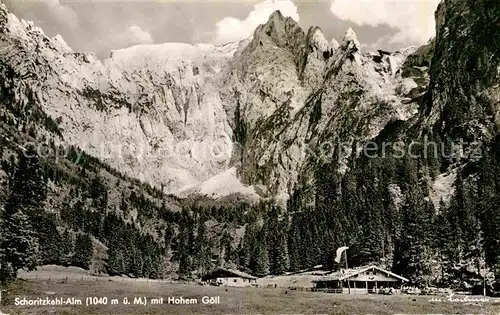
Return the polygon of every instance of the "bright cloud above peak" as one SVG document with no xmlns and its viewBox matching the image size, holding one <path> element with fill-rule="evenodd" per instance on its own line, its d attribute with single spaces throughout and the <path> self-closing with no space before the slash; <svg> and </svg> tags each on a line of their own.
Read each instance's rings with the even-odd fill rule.
<svg viewBox="0 0 500 315">
<path fill-rule="evenodd" d="M 108 39 L 107 40 L 113 43 L 113 47 L 121 48 L 123 47 L 127 47 L 135 45 L 148 44 L 153 44 L 154 42 L 152 37 L 150 33 L 144 30 L 139 26 L 135 25 L 131 25 L 119 33 L 115 34 Z"/>
<path fill-rule="evenodd" d="M 411 44 L 417 44 L 424 43 L 430 39 L 435 33 L 435 24 L 434 13 L 440 0 L 410 1 L 364 0 L 335 0 L 332 4 L 330 9 L 334 15 L 343 20 L 348 20 L 360 25 L 376 26 L 386 24 L 400 31 L 390 39 L 390 43 Z"/>
<path fill-rule="evenodd" d="M 294 20 L 299 21 L 299 16 L 297 6 L 290 0 L 266 0 L 255 4 L 254 8 L 244 20 L 240 20 L 233 17 L 227 17 L 217 22 L 216 27 L 217 27 L 216 34 L 216 43 L 221 44 L 241 40 L 246 38 L 251 35 L 257 26 L 261 24 L 266 23 L 270 16 L 274 11 L 279 10 L 283 15 L 292 17 Z"/>
</svg>

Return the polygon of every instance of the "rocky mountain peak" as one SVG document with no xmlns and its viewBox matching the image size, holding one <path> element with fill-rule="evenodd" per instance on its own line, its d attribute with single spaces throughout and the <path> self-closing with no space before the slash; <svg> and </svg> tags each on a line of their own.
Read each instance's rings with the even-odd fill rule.
<svg viewBox="0 0 500 315">
<path fill-rule="evenodd" d="M 329 44 L 327 40 L 326 40 L 322 31 L 319 27 L 311 27 L 308 33 L 308 42 L 314 50 L 318 50 L 322 53 L 328 50 L 329 48 Z"/>
<path fill-rule="evenodd" d="M 271 14 L 268 20 L 265 24 L 261 24 L 254 32 L 254 41 L 259 44 L 269 41 L 282 48 L 288 48 L 295 52 L 300 43 L 303 43 L 305 39 L 305 33 L 294 19 L 290 17 L 286 17 L 278 10 Z"/>
<path fill-rule="evenodd" d="M 339 45 L 338 41 L 334 38 L 333 37 L 329 44 L 329 48 L 334 50 L 338 49 L 340 45 Z"/>
<path fill-rule="evenodd" d="M 350 27 L 349 27 L 344 36 L 342 41 L 342 45 L 343 47 L 347 47 L 350 43 L 354 44 L 354 45 L 359 51 L 360 45 L 360 44 L 357 38 L 357 36 L 353 29 Z"/>
<path fill-rule="evenodd" d="M 280 23 L 285 22 L 286 18 L 281 12 L 280 10 L 275 10 L 269 17 L 268 23 L 272 21 L 275 23 Z"/>
<path fill-rule="evenodd" d="M 349 53 L 349 59 L 353 61 L 358 65 L 361 66 L 361 53 L 360 48 L 361 46 L 359 42 L 355 33 L 352 28 L 349 28 L 346 32 L 343 38 L 341 46 L 342 48 L 343 49 Z"/>
<path fill-rule="evenodd" d="M 2 3 L 4 2 L 0 1 L 0 19 L 3 20 L 6 18 L 6 14 L 8 14 L 8 12 L 7 7 Z"/>
</svg>

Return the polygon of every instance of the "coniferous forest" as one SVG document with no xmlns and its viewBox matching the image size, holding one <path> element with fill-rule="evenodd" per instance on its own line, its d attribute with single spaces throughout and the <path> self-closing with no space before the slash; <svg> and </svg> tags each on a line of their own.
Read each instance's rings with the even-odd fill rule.
<svg viewBox="0 0 500 315">
<path fill-rule="evenodd" d="M 373 263 L 380 264 L 411 279 L 412 283 L 459 285 L 464 269 L 471 264 L 479 275 L 486 266 L 498 277 L 500 270 L 500 214 L 498 210 L 500 159 L 499 143 L 493 144 L 484 157 L 460 170 L 455 183 L 457 190 L 449 205 L 442 204 L 438 212 L 425 196 L 429 188 L 426 179 L 435 177 L 442 161 L 391 157 L 353 160 L 351 170 L 342 176 L 328 169 L 336 166 L 327 164 L 318 169 L 316 185 L 297 190 L 284 208 L 277 206 L 273 200 L 263 201 L 253 204 L 236 199 L 212 200 L 206 197 L 182 199 L 164 195 L 154 188 L 123 176 L 85 153 L 77 165 L 72 162 L 77 149 L 70 150 L 64 161 L 59 163 L 38 157 L 36 151 L 14 151 L 5 159 L 6 149 L 2 150 L 2 169 L 6 175 L 4 185 L 6 193 L 2 194 L 1 233 L 2 282 L 12 279 L 18 269 L 32 269 L 38 265 L 51 264 L 82 267 L 97 272 L 138 277 L 161 278 L 178 277 L 187 279 L 198 276 L 219 265 L 228 265 L 251 273 L 257 276 L 276 275 L 308 269 L 320 264 L 327 269 L 339 269 L 334 260 L 336 247 L 349 245 L 348 262 L 352 267 Z M 407 197 L 398 201 L 391 187 L 401 187 L 399 193 Z M 475 180 L 463 180 L 471 173 L 475 174 Z M 311 188 L 315 197 L 314 202 L 303 196 L 311 196 Z"/>
<path fill-rule="evenodd" d="M 414 103 L 419 110 L 406 121 L 392 119 L 372 140 L 378 144 L 399 141 L 414 155 L 397 156 L 394 148 L 373 157 L 352 154 L 344 161 L 336 150 L 327 159 L 308 156 L 301 161 L 300 170 L 281 169 L 299 174 L 297 181 L 290 185 L 285 203 L 268 193 L 253 203 L 237 193 L 216 199 L 193 194 L 184 198 L 164 193 L 164 189 L 128 176 L 103 161 L 64 141 L 60 121 L 52 118 L 42 109 L 40 97 L 24 79 L 35 74 L 41 58 L 26 61 L 27 75 L 9 63 L 0 63 L 0 106 L 0 281 L 2 285 L 15 279 L 19 270 L 33 270 L 38 266 L 50 264 L 80 267 L 94 274 L 170 279 L 196 279 L 219 265 L 244 271 L 256 276 L 279 275 L 317 268 L 335 270 L 344 267 L 334 261 L 336 248 L 348 245 L 347 262 L 350 267 L 376 264 L 408 278 L 413 286 L 440 285 L 463 289 L 486 277 L 489 286 L 500 286 L 500 133 L 498 129 L 498 99 L 487 98 L 482 91 L 497 88 L 499 56 L 498 25 L 483 26 L 500 16 L 500 7 L 493 1 L 463 1 L 460 6 L 446 0 L 449 9 L 442 7 L 437 39 L 415 52 L 397 72 L 425 83 L 413 90 L 416 96 L 399 100 Z M 375 114 L 368 111 L 366 117 L 353 115 L 366 104 L 359 104 L 365 92 L 354 73 L 361 56 L 355 42 L 347 37 L 344 50 L 324 75 L 325 82 L 308 97 L 305 105 L 296 115 L 311 135 L 311 143 L 341 138 L 357 131 L 353 126 L 361 126 Z M 234 85 L 233 140 L 244 151 L 262 139 L 283 142 L 272 143 L 273 149 L 295 145 L 295 138 L 279 138 L 293 122 L 288 120 L 290 98 L 276 110 L 276 116 L 258 117 L 252 129 L 239 98 L 241 93 Z M 299 26 L 290 27 L 291 21 L 274 12 L 269 23 L 257 29 L 265 42 L 256 40 L 247 55 L 262 63 L 268 59 L 258 56 L 282 50 L 306 66 L 313 47 L 294 45 L 301 39 Z M 231 159 L 243 161 L 241 180 L 256 186 L 276 165 L 256 161 L 262 151 L 234 153 Z M 124 105 L 126 97 L 120 94 L 104 96 L 89 88 L 73 93 L 79 97 L 95 100 L 100 114 L 105 115 L 105 98 L 116 106 Z M 448 153 L 461 138 L 482 144 L 480 157 Z M 433 184 L 444 179 L 451 180 L 448 199 L 432 200 Z M 254 98 L 264 109 L 266 99 L 278 104 L 263 87 Z M 427 139 L 438 145 L 433 155 L 421 144 Z M 320 54 L 322 64 L 333 58 L 333 49 Z M 369 61 L 379 66 L 386 53 L 380 52 Z M 331 82 L 347 85 L 341 94 L 333 90 Z M 335 106 L 322 103 L 324 94 L 337 102 Z M 277 26 L 296 33 L 274 34 Z M 463 27 L 462 16 L 468 15 L 470 24 Z M 253 59 L 239 68 L 253 68 Z M 376 110 L 384 110 L 389 104 L 377 104 Z M 15 49 L 17 41 L 5 36 L 11 43 Z M 170 87 L 178 95 L 186 91 Z M 320 126 L 333 126 L 316 133 Z M 178 99 L 173 106 L 181 110 Z M 327 122 L 328 115 L 338 118 Z M 278 73 L 285 80 L 288 73 Z M 337 75 L 345 77 L 333 82 Z"/>
</svg>

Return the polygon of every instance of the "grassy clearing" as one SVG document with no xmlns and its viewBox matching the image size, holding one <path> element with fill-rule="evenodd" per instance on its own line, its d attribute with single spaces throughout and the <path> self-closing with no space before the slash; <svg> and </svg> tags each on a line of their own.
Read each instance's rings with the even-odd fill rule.
<svg viewBox="0 0 500 315">
<path fill-rule="evenodd" d="M 75 280 L 70 279 L 65 283 L 58 281 L 43 281 L 37 280 L 19 281 L 11 286 L 0 309 L 3 313 L 16 314 L 175 314 L 495 314 L 500 314 L 500 300 L 493 300 L 480 304 L 471 304 L 444 302 L 429 302 L 429 297 L 419 296 L 354 296 L 318 293 L 289 291 L 285 294 L 285 289 L 242 288 L 224 288 L 181 284 L 104 281 Z M 35 299 L 49 297 L 76 298 L 83 300 L 83 305 L 63 306 L 14 306 L 15 297 L 23 297 Z M 197 299 L 198 304 L 188 305 L 174 305 L 166 304 L 166 299 L 171 296 Z M 163 297 L 165 305 L 133 305 L 134 297 L 146 297 L 147 299 Z M 85 306 L 85 300 L 87 296 L 108 298 L 108 305 Z M 220 296 L 220 304 L 212 305 L 202 304 L 202 296 Z M 109 305 L 112 298 L 119 299 L 119 305 Z M 130 306 L 122 303 L 124 296 L 129 298 Z"/>
</svg>

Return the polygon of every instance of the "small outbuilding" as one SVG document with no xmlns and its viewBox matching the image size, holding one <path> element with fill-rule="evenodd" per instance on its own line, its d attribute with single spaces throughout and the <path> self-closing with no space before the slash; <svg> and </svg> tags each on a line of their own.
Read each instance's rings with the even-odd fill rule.
<svg viewBox="0 0 500 315">
<path fill-rule="evenodd" d="M 400 289 L 403 284 L 408 282 L 409 280 L 401 276 L 377 266 L 373 265 L 352 269 L 345 269 L 332 273 L 314 281 L 315 291 L 322 291 L 340 293 L 363 294 L 376 292 L 380 289 L 385 288 Z"/>
<path fill-rule="evenodd" d="M 203 276 L 201 280 L 210 284 L 219 286 L 236 287 L 246 287 L 257 286 L 257 278 L 249 274 L 240 271 L 222 267 L 218 267 L 210 273 Z"/>
</svg>

